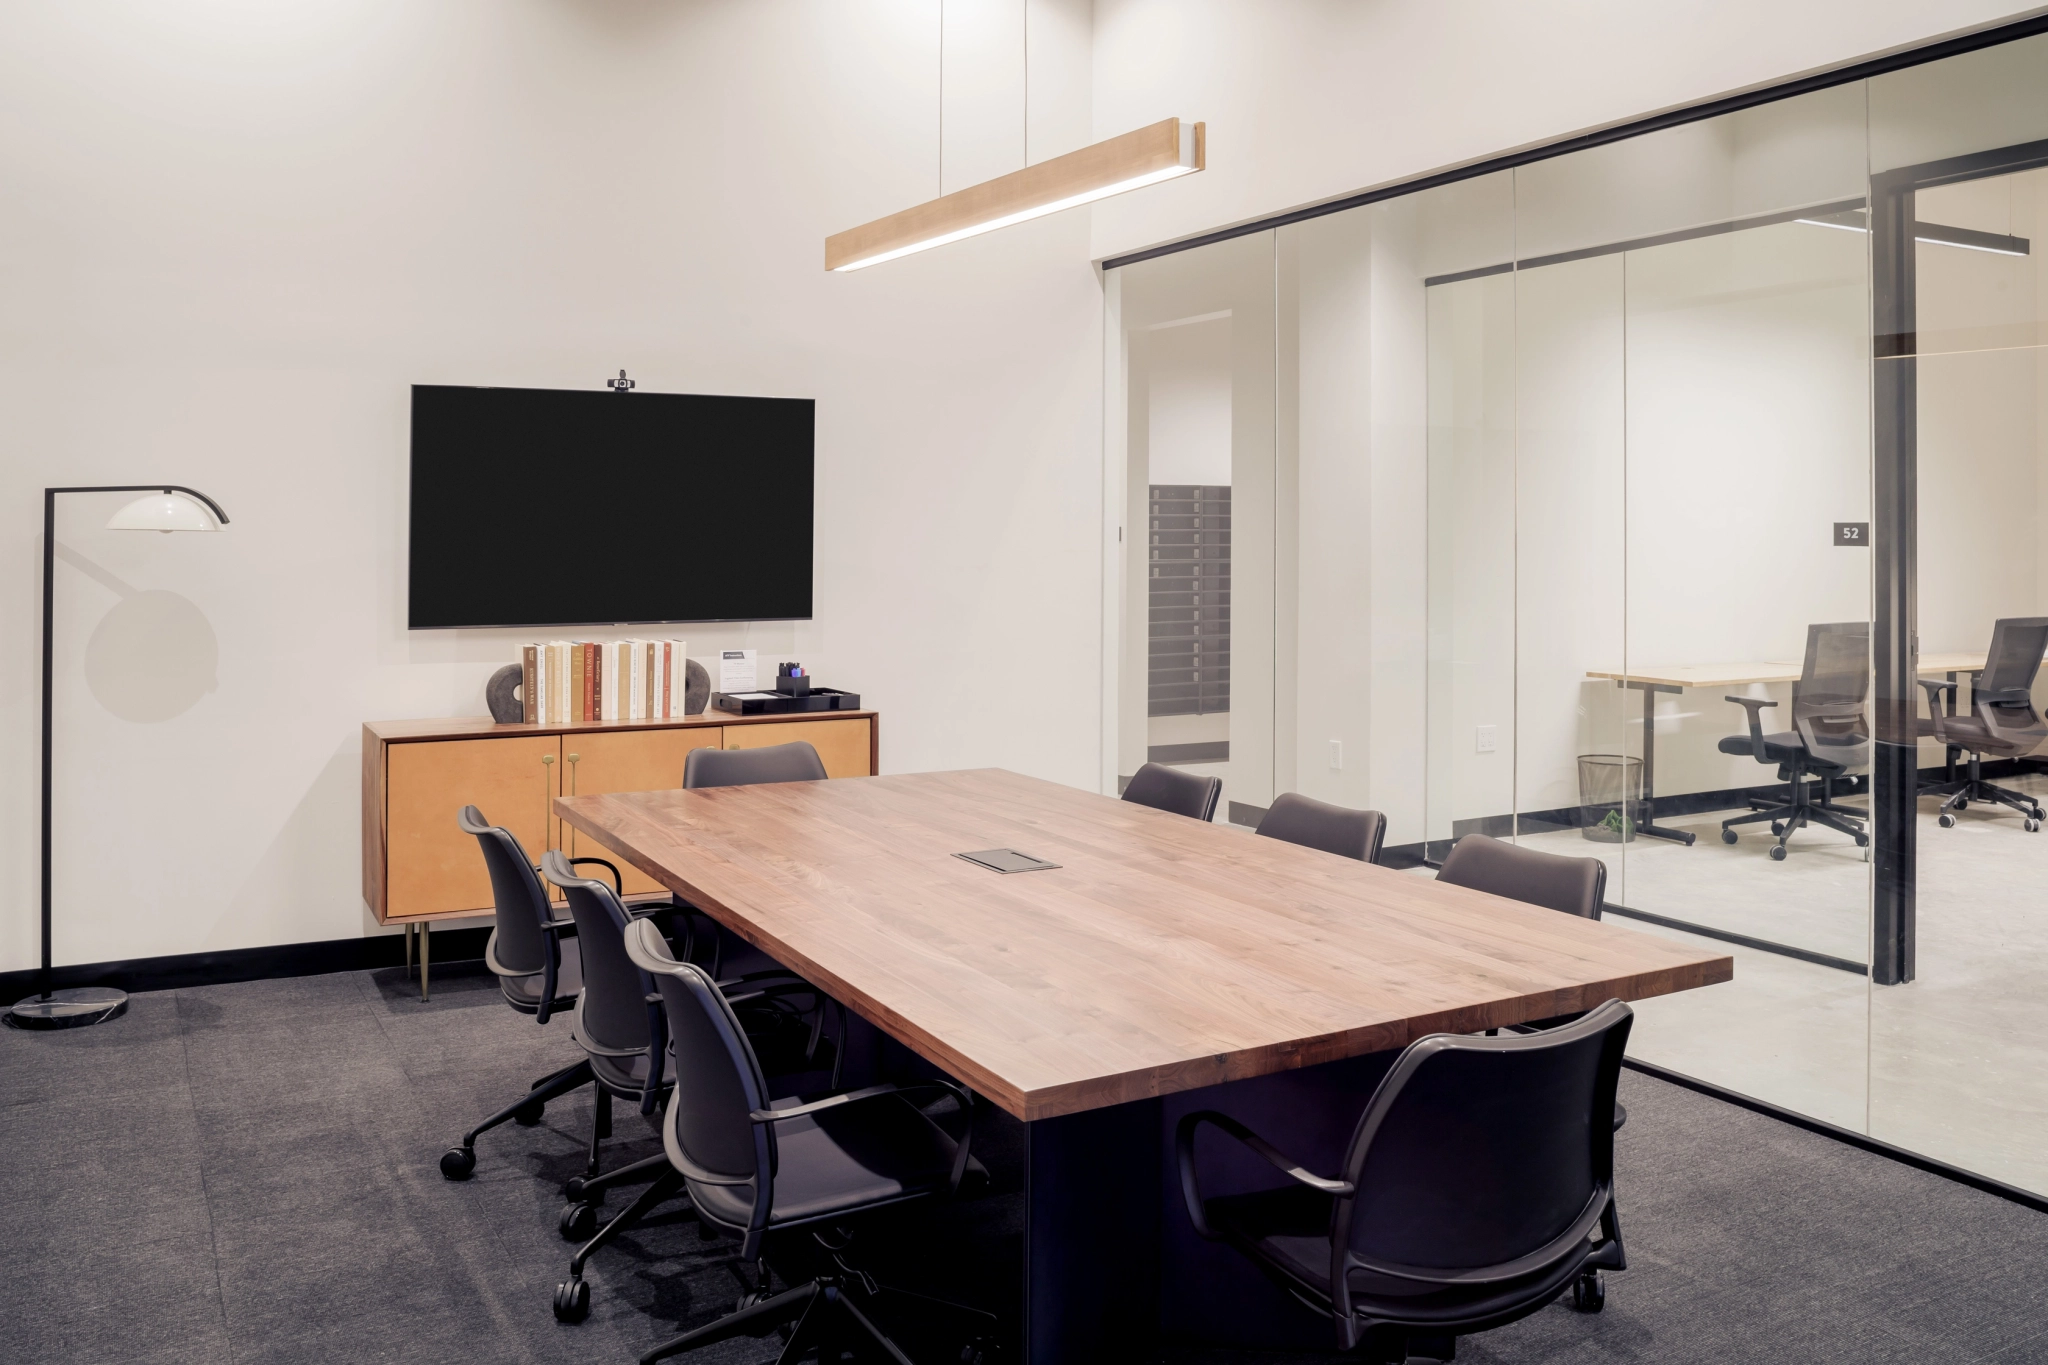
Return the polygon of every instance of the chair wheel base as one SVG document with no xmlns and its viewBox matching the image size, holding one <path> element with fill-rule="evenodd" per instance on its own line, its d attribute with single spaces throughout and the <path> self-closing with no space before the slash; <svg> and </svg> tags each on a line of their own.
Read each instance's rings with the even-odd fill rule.
<svg viewBox="0 0 2048 1365">
<path fill-rule="evenodd" d="M 1782 843 L 1769 848 L 1768 855 L 1773 861 L 1783 861 L 1787 855 L 1786 848 Z"/>
<path fill-rule="evenodd" d="M 452 1181 L 459 1181 L 468 1179 L 475 1169 L 476 1159 L 472 1149 L 465 1147 L 454 1147 L 444 1153 L 440 1159 L 440 1170 L 445 1179 Z"/>
<path fill-rule="evenodd" d="M 1724 844 L 1732 845 L 1738 842 L 1738 835 L 1735 830 L 1724 828 L 1721 832 L 1721 839 Z"/>
<path fill-rule="evenodd" d="M 587 1241 L 596 1233 L 598 1222 L 598 1210 L 592 1202 L 575 1202 L 564 1206 L 557 1223 L 563 1240 L 578 1243 Z"/>
<path fill-rule="evenodd" d="M 563 1189 L 565 1199 L 570 1203 L 583 1202 L 586 1176 L 575 1176 L 565 1182 Z"/>
<path fill-rule="evenodd" d="M 553 1312 L 556 1320 L 565 1323 L 576 1323 L 584 1320 L 588 1317 L 590 1299 L 588 1282 L 579 1279 L 558 1283 L 553 1302 Z"/>
<path fill-rule="evenodd" d="M 2031 817 L 2023 820 L 2023 829 L 2028 833 L 2038 832 L 2041 826 L 2041 820 L 2038 818 Z"/>
<path fill-rule="evenodd" d="M 1944 812 L 1938 816 L 1938 825 L 1942 828 L 1953 828 L 1956 823 L 1954 815 L 1949 813 Z"/>
<path fill-rule="evenodd" d="M 540 1124 L 545 1114 L 545 1104 L 536 1102 L 520 1106 L 513 1114 L 513 1121 L 520 1126 L 531 1127 Z"/>
<path fill-rule="evenodd" d="M 1572 1307 L 1577 1311 L 1588 1313 L 1599 1313 L 1604 1306 L 1605 1298 L 1604 1276 L 1600 1270 L 1592 1270 L 1582 1274 L 1574 1281 L 1572 1291 Z"/>
</svg>

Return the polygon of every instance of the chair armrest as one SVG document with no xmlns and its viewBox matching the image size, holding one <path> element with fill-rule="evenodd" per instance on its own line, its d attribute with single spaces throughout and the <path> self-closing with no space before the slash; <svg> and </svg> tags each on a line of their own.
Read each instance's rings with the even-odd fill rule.
<svg viewBox="0 0 2048 1365">
<path fill-rule="evenodd" d="M 1774 708 L 1779 704 L 1774 700 L 1730 695 L 1723 699 L 1745 708 L 1753 756 L 1758 763 L 1768 763 L 1760 720 L 1761 708 Z"/>
<path fill-rule="evenodd" d="M 1942 703 L 1942 694 L 1956 688 L 1957 684 L 1943 679 L 1915 678 L 1916 684 L 1925 691 L 1929 714 L 1932 721 L 1934 737 L 1938 740 L 1943 739 L 1945 714 Z"/>
<path fill-rule="evenodd" d="M 1315 1175 L 1294 1159 L 1270 1144 L 1244 1125 L 1218 1111 L 1200 1111 L 1183 1117 L 1176 1129 L 1176 1149 L 1182 1194 L 1191 1220 L 1198 1234 L 1209 1240 L 1217 1240 L 1216 1234 L 1207 1226 L 1195 1170 L 1194 1137 L 1200 1126 L 1208 1123 L 1230 1136 L 1290 1178 L 1321 1192 L 1335 1196 L 1349 1196 L 1356 1191 L 1351 1183 Z"/>
<path fill-rule="evenodd" d="M 972 1099 L 965 1088 L 948 1081 L 932 1080 L 901 1085 L 886 1083 L 845 1092 L 791 1108 L 778 1110 L 768 1109 L 752 1111 L 749 1116 L 754 1123 L 774 1123 L 886 1095 L 898 1095 L 927 1090 L 941 1091 L 955 1100 L 963 1119 L 962 1134 L 955 1139 L 956 1151 L 949 1178 L 949 1193 L 957 1193 L 967 1166 L 972 1135 Z"/>
<path fill-rule="evenodd" d="M 610 872 L 614 885 L 615 894 L 623 896 L 621 873 L 616 865 L 604 859 L 591 857 L 581 857 L 568 859 L 571 866 L 581 866 L 587 864 L 594 864 L 602 866 Z"/>
</svg>

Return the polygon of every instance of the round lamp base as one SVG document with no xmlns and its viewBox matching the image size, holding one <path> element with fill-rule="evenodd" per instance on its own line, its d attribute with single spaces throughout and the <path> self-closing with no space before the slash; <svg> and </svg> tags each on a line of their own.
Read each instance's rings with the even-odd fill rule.
<svg viewBox="0 0 2048 1365">
<path fill-rule="evenodd" d="M 40 996 L 32 996 L 15 1003 L 6 1016 L 7 1023 L 17 1028 L 47 1030 L 81 1027 L 101 1023 L 119 1016 L 127 1009 L 129 996 L 125 992 L 110 988 L 79 988 L 55 991 L 46 999 Z"/>
</svg>

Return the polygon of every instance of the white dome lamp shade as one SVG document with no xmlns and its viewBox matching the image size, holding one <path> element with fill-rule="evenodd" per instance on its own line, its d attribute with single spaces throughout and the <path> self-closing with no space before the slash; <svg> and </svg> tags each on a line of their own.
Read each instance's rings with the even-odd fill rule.
<svg viewBox="0 0 2048 1365">
<path fill-rule="evenodd" d="M 121 1016 L 127 1008 L 128 994 L 113 986 L 83 986 L 56 990 L 52 955 L 52 878 L 53 672 L 54 638 L 53 613 L 57 499 L 64 494 L 145 493 L 121 507 L 107 524 L 111 530 L 218 531 L 230 520 L 222 508 L 207 495 L 179 485 L 48 486 L 44 490 L 41 757 L 41 879 L 40 912 L 41 950 L 37 992 L 0 1013 L 9 1026 L 35 1030 L 67 1029 L 103 1023 Z"/>
<path fill-rule="evenodd" d="M 182 531 L 217 532 L 229 519 L 211 499 L 188 490 L 168 488 L 130 502 L 121 507 L 106 524 L 109 529 L 169 532 Z"/>
</svg>

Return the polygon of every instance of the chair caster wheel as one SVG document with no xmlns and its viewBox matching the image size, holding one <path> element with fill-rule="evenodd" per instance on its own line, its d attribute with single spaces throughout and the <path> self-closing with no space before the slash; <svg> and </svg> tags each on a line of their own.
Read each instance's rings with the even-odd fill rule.
<svg viewBox="0 0 2048 1365">
<path fill-rule="evenodd" d="M 1955 804 L 1953 809 L 1960 811 L 1968 808 L 1969 802 L 1966 800 L 1958 800 Z"/>
<path fill-rule="evenodd" d="M 1864 834 L 1857 834 L 1854 839 L 1857 847 L 1867 847 L 1870 841 L 1868 835 Z"/>
<path fill-rule="evenodd" d="M 1953 828 L 1956 823 L 1954 815 L 1945 812 L 1938 815 L 1938 825 L 1942 828 Z"/>
<path fill-rule="evenodd" d="M 563 1207 L 557 1224 L 564 1240 L 577 1243 L 588 1241 L 597 1230 L 598 1214 L 596 1206 L 588 1202 L 575 1202 Z"/>
<path fill-rule="evenodd" d="M 580 1278 L 558 1284 L 553 1301 L 553 1312 L 557 1321 L 568 1323 L 582 1322 L 589 1313 L 589 1285 Z"/>
<path fill-rule="evenodd" d="M 1782 822 L 1772 822 L 1770 826 L 1770 832 L 1775 837 L 1782 837 L 1785 832 Z"/>
<path fill-rule="evenodd" d="M 514 1111 L 513 1119 L 518 1125 L 529 1127 L 538 1125 L 542 1120 L 545 1110 L 545 1102 L 534 1102 L 520 1107 Z"/>
<path fill-rule="evenodd" d="M 1721 840 L 1725 844 L 1732 845 L 1738 842 L 1738 834 L 1734 829 L 1724 829 L 1720 833 Z"/>
<path fill-rule="evenodd" d="M 2029 833 L 2038 832 L 2041 826 L 2041 821 L 2036 818 L 2028 818 L 2023 823 L 2024 830 Z"/>
<path fill-rule="evenodd" d="M 473 1150 L 466 1147 L 454 1147 L 444 1153 L 440 1159 L 440 1170 L 445 1179 L 452 1181 L 466 1180 L 473 1173 L 476 1162 Z"/>
<path fill-rule="evenodd" d="M 586 1177 L 582 1176 L 570 1177 L 563 1187 L 563 1192 L 566 1200 L 572 1203 L 581 1202 L 584 1198 L 584 1188 Z"/>
<path fill-rule="evenodd" d="M 1784 861 L 1787 855 L 1785 846 L 1781 843 L 1770 848 L 1769 853 L 1769 857 L 1774 861 Z"/>
<path fill-rule="evenodd" d="M 1599 1313 L 1604 1306 L 1605 1296 L 1604 1277 L 1601 1271 L 1594 1270 L 1582 1274 L 1574 1282 L 1572 1292 L 1572 1306 L 1575 1310 L 1586 1313 Z"/>
</svg>

